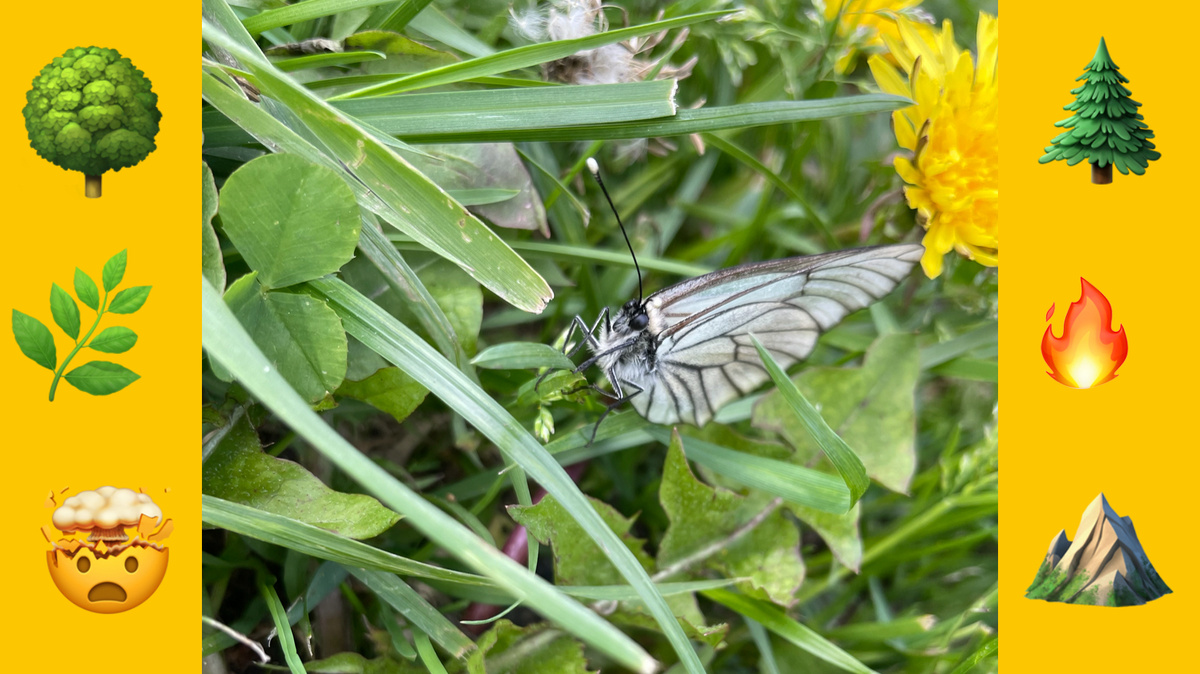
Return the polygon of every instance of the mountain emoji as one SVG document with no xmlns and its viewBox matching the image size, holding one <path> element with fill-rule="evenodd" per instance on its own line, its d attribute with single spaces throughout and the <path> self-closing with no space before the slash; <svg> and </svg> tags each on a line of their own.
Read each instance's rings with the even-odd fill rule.
<svg viewBox="0 0 1200 674">
<path fill-rule="evenodd" d="M 1046 557 L 1026 594 L 1027 598 L 1058 602 L 1104 606 L 1141 605 L 1171 592 L 1151 564 L 1137 536 L 1130 518 L 1118 516 L 1101 493 L 1085 510 L 1073 542 L 1067 538 L 1065 530 L 1061 530 L 1053 539 Z"/>
</svg>

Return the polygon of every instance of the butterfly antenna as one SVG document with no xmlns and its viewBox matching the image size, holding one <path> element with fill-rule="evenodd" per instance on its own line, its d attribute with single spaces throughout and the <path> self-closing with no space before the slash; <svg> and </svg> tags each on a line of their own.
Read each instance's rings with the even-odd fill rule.
<svg viewBox="0 0 1200 674">
<path fill-rule="evenodd" d="M 589 170 L 601 189 L 615 216 L 633 260 L 638 278 L 638 287 L 639 291 L 638 302 L 639 306 L 641 306 L 643 299 L 642 277 L 635 253 L 627 233 L 620 218 L 619 214 L 610 196 L 605 187 L 600 175 L 598 164 L 594 158 L 589 157 L 586 162 Z"/>
</svg>

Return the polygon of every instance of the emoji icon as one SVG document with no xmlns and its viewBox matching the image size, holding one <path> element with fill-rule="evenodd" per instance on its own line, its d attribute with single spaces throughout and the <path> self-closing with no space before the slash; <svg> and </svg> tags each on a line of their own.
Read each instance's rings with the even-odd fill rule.
<svg viewBox="0 0 1200 674">
<path fill-rule="evenodd" d="M 1086 389 L 1108 382 L 1116 377 L 1116 372 L 1126 359 L 1128 351 L 1128 341 L 1122 325 L 1115 332 L 1111 329 L 1113 314 L 1111 305 L 1105 296 L 1085 279 L 1081 278 L 1082 292 L 1079 300 L 1071 303 L 1064 322 L 1062 337 L 1053 335 L 1052 326 L 1047 326 L 1041 345 L 1043 358 L 1051 370 L 1048 374 L 1057 381 L 1071 388 Z M 1056 308 L 1052 304 L 1045 320 L 1050 320 Z"/>
<path fill-rule="evenodd" d="M 108 614 L 126 611 L 143 603 L 155 592 L 164 578 L 168 562 L 168 550 L 160 543 L 170 535 L 173 528 L 171 520 L 163 520 L 162 511 L 147 494 L 129 489 L 104 486 L 94 490 L 87 490 L 65 499 L 52 515 L 52 524 L 61 532 L 72 536 L 52 541 L 49 527 L 43 527 L 43 534 L 55 549 L 46 552 L 50 576 L 63 596 L 76 605 L 89 611 Z M 131 540 L 125 529 L 135 527 L 137 533 Z M 48 507 L 55 504 L 52 492 L 47 501 Z M 73 537 L 87 533 L 86 540 Z"/>
</svg>

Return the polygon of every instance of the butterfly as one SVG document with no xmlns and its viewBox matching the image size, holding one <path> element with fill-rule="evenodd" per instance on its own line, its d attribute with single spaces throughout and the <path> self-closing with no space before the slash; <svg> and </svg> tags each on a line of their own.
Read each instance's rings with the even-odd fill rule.
<svg viewBox="0 0 1200 674">
<path fill-rule="evenodd" d="M 898 244 L 859 248 L 740 265 L 693 278 L 643 297 L 640 270 L 634 258 L 639 280 L 639 299 L 627 301 L 613 316 L 606 307 L 590 328 L 580 316 L 574 316 L 565 341 L 568 345 L 577 329 L 584 338 L 566 354 L 571 357 L 586 345 L 592 355 L 574 369 L 577 374 L 598 365 L 610 383 L 612 393 L 597 389 L 614 400 L 604 415 L 628 401 L 648 421 L 658 424 L 687 423 L 703 427 L 725 404 L 751 393 L 770 378 L 750 338 L 754 335 L 782 368 L 807 358 L 820 336 L 850 314 L 885 297 L 909 274 L 925 250 L 918 244 Z M 588 166 L 603 189 L 595 162 L 589 158 Z"/>
</svg>

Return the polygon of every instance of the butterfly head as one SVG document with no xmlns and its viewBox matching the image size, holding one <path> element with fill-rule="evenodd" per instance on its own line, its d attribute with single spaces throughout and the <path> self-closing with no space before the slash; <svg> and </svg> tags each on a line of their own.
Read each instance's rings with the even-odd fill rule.
<svg viewBox="0 0 1200 674">
<path fill-rule="evenodd" d="M 631 299 L 622 306 L 615 319 L 613 327 L 615 331 L 627 333 L 634 333 L 644 331 L 650 322 L 650 317 L 644 305 L 637 300 Z"/>
</svg>

